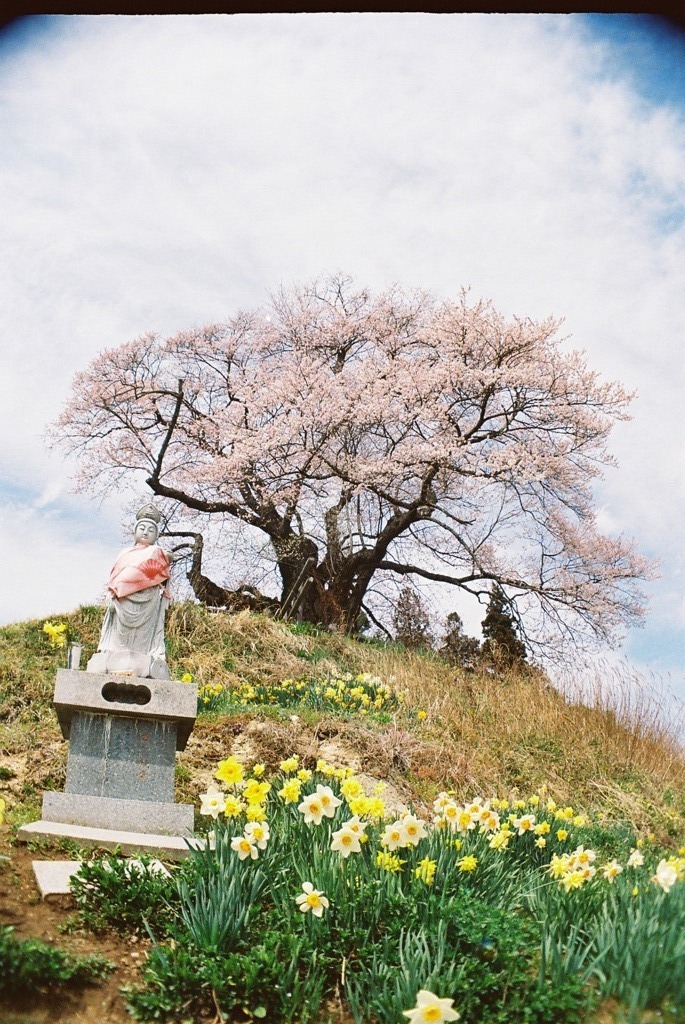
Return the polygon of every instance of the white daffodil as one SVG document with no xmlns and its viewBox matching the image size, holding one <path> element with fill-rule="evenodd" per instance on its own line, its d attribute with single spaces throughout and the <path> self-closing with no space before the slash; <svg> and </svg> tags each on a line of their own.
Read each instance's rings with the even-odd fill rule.
<svg viewBox="0 0 685 1024">
<path fill-rule="evenodd" d="M 666 860 L 662 859 L 657 866 L 655 874 L 652 876 L 651 881 L 660 887 L 664 892 L 668 893 L 678 879 L 678 875 L 675 867 L 667 862 Z"/>
<path fill-rule="evenodd" d="M 314 889 L 312 882 L 304 882 L 302 885 L 303 892 L 296 897 L 295 901 L 298 905 L 300 910 L 304 913 L 311 911 L 314 916 L 321 917 L 324 909 L 329 908 L 329 901 L 322 891 Z"/>
<path fill-rule="evenodd" d="M 345 859 L 352 853 L 357 853 L 361 851 L 360 840 L 360 834 L 345 826 L 332 833 L 331 850 L 339 852 Z"/>
<path fill-rule="evenodd" d="M 315 795 L 321 805 L 324 816 L 331 818 L 335 815 L 337 807 L 341 805 L 342 801 L 335 795 L 330 787 L 319 784 L 314 795 Z"/>
<path fill-rule="evenodd" d="M 211 815 L 215 820 L 221 812 L 222 813 L 225 807 L 226 798 L 224 793 L 214 785 L 210 784 L 206 793 L 201 795 L 201 802 L 200 813 L 203 815 Z"/>
<path fill-rule="evenodd" d="M 386 826 L 380 840 L 381 845 L 385 847 L 390 852 L 408 845 L 408 837 L 404 824 L 400 819 Z"/>
<path fill-rule="evenodd" d="M 407 843 L 414 846 L 418 845 L 419 841 L 427 836 L 426 824 L 423 820 L 416 818 L 413 814 L 405 813 L 401 819 L 401 823 L 404 828 L 407 839 Z"/>
<path fill-rule="evenodd" d="M 417 1006 L 410 1010 L 403 1011 L 403 1015 L 407 1017 L 414 1024 L 440 1024 L 460 1019 L 460 1014 L 453 1007 L 454 999 L 440 998 L 426 990 L 420 990 L 417 995 Z"/>
<path fill-rule="evenodd" d="M 316 793 L 313 793 L 304 798 L 302 802 L 298 805 L 298 811 L 303 814 L 305 823 L 318 825 L 321 823 L 324 813 L 323 807 Z"/>
<path fill-rule="evenodd" d="M 252 840 L 244 835 L 234 837 L 231 841 L 231 849 L 238 853 L 239 859 L 243 860 L 249 857 L 253 860 L 257 859 L 258 855 L 258 851 L 257 847 Z"/>
<path fill-rule="evenodd" d="M 245 825 L 244 836 L 261 850 L 264 850 L 270 837 L 270 832 L 269 825 L 265 822 L 252 821 Z"/>
</svg>

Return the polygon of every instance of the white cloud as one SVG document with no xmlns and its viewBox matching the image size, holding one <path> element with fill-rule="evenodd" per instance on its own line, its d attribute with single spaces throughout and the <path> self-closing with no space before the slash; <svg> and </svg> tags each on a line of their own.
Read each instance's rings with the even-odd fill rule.
<svg viewBox="0 0 685 1024">
<path fill-rule="evenodd" d="M 508 314 L 566 317 L 565 330 L 602 374 L 638 390 L 633 421 L 617 428 L 611 445 L 620 465 L 597 488 L 604 519 L 663 561 L 662 593 L 670 595 L 683 564 L 682 520 L 685 449 L 680 442 L 683 385 L 681 308 L 685 239 L 685 123 L 682 106 L 652 107 L 635 93 L 605 42 L 589 34 L 584 19 L 573 16 L 422 15 L 410 14 L 53 18 L 47 31 L 3 58 L 0 85 L 6 135 L 0 155 L 0 188 L 7 197 L 0 251 L 6 271 L 0 320 L 3 337 L 0 429 L 9 442 L 1 458 L 4 478 L 34 490 L 46 513 L 58 503 L 67 470 L 43 446 L 41 432 L 67 398 L 69 381 L 96 353 L 148 330 L 173 331 L 261 302 L 267 290 L 342 267 L 375 288 L 394 280 L 451 295 L 463 284 L 491 297 Z M 59 532 L 51 534 L 55 548 L 75 542 Z"/>
<path fill-rule="evenodd" d="M 42 515 L 29 507 L 12 504 L 0 507 L 0 542 L 3 552 L 3 566 L 7 583 L 0 594 L 0 622 L 7 623 L 32 618 L 47 618 L 60 613 L 67 613 L 82 604 L 97 604 L 103 596 L 116 549 L 109 548 L 98 539 L 85 534 L 77 540 L 67 525 L 58 518 Z"/>
</svg>

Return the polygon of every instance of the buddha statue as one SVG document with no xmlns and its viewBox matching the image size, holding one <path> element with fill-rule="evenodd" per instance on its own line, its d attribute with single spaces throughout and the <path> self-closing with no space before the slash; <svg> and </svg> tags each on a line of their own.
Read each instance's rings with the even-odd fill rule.
<svg viewBox="0 0 685 1024">
<path fill-rule="evenodd" d="M 134 533 L 134 545 L 122 551 L 114 562 L 107 585 L 108 599 L 97 651 L 88 662 L 86 671 L 94 673 L 111 673 L 159 679 L 169 679 L 164 638 L 164 619 L 169 600 L 166 584 L 169 578 L 169 557 L 158 544 L 160 514 L 153 504 L 146 504 L 137 512 Z"/>
</svg>

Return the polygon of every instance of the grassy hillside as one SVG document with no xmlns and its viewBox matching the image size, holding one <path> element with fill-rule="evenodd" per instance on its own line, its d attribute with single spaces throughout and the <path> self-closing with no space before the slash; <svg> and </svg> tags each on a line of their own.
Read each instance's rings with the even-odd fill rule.
<svg viewBox="0 0 685 1024">
<path fill-rule="evenodd" d="M 69 917 L 59 921 L 47 902 L 36 901 L 29 873 L 32 853 L 12 843 L 16 826 L 39 815 L 41 790 L 63 787 L 67 751 L 52 706 L 54 678 L 66 651 L 51 646 L 42 619 L 0 629 L 0 796 L 8 806 L 0 857 L 4 886 L 2 916 L 18 926 L 0 928 L 0 1005 L 5 997 L 11 1024 L 95 1018 L 107 998 L 111 1024 L 212 1020 L 235 1024 L 263 1018 L 279 1024 L 395 1024 L 409 1016 L 419 1024 L 455 1019 L 452 1004 L 469 1024 L 632 1024 L 661 1020 L 685 1024 L 685 753 L 677 741 L 677 723 L 665 721 L 657 697 L 616 676 L 596 681 L 590 706 L 554 688 L 542 672 L 466 672 L 433 654 L 357 640 L 248 613 L 228 615 L 178 603 L 168 616 L 167 645 L 173 676 L 198 681 L 201 713 L 176 769 L 177 800 L 195 803 L 197 831 L 211 840 L 164 876 L 120 858 L 37 844 L 44 856 L 76 855 L 85 861 L 72 885 Z M 86 608 L 52 620 L 67 638 L 84 644 L 82 665 L 95 649 L 103 609 Z M 50 985 L 62 986 L 63 1009 L 46 996 Z M 56 946 L 37 937 L 64 931 Z"/>
<path fill-rule="evenodd" d="M 475 793 L 504 797 L 543 788 L 558 802 L 598 811 L 609 820 L 627 819 L 639 832 L 654 832 L 662 843 L 679 845 L 685 838 L 685 752 L 649 695 L 636 700 L 633 680 L 598 680 L 591 707 L 553 688 L 541 672 L 493 674 L 458 670 L 435 654 L 409 652 L 396 645 L 360 641 L 299 625 L 277 622 L 265 615 L 215 613 L 188 603 L 172 606 L 166 633 L 172 675 L 192 674 L 205 698 L 192 741 L 177 770 L 181 797 L 196 796 L 217 758 L 228 756 L 235 742 L 271 767 L 294 751 L 314 761 L 322 743 L 354 755 L 357 769 L 391 780 L 405 796 L 426 803 L 445 787 L 464 799 Z M 35 802 L 41 788 L 59 785 L 67 757 L 51 704 L 56 667 L 64 663 L 64 652 L 51 648 L 41 619 L 0 628 L 0 763 L 22 770 L 21 786 L 14 785 L 14 798 Z M 397 710 L 343 707 L 323 696 L 331 679 L 366 673 L 380 678 L 400 700 Z M 102 615 L 101 608 L 87 607 L 56 618 L 84 643 L 84 662 L 95 649 Z M 260 704 L 259 694 L 243 703 L 234 698 L 246 685 L 261 686 L 261 701 L 276 693 L 279 703 Z M 285 679 L 310 681 L 300 690 L 278 687 Z M 40 763 L 26 754 L 41 747 Z"/>
</svg>

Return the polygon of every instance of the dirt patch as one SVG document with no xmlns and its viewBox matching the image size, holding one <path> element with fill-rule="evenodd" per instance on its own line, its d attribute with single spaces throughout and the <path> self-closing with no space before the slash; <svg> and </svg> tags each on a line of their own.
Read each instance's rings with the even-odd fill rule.
<svg viewBox="0 0 685 1024">
<path fill-rule="evenodd" d="M 10 845 L 8 826 L 0 826 L 0 926 L 13 926 L 17 939 L 37 938 L 76 955 L 98 954 L 110 960 L 116 966 L 105 980 L 77 988 L 68 986 L 40 991 L 14 999 L 0 997 L 0 1020 L 5 1024 L 90 1024 L 97 1021 L 109 1024 L 131 1024 L 132 1019 L 125 1007 L 120 991 L 121 986 L 140 983 L 140 965 L 144 963 L 149 942 L 142 937 L 122 938 L 113 933 L 98 935 L 83 932 L 65 933 L 60 930 L 75 912 L 75 903 L 70 895 L 56 895 L 41 899 L 32 868 L 32 860 L 58 860 L 71 859 L 73 855 L 57 853 L 48 849 L 32 849 L 22 844 Z"/>
</svg>

